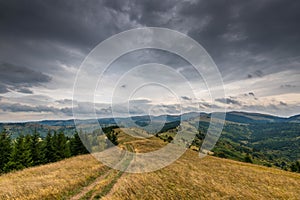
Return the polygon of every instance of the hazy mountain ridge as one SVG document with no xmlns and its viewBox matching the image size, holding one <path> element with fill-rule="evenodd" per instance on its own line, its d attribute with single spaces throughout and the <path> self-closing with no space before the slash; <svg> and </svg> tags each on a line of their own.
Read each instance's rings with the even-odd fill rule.
<svg viewBox="0 0 300 200">
<path fill-rule="evenodd" d="M 229 121 L 237 122 L 242 123 L 268 123 L 287 122 L 291 122 L 300 123 L 300 115 L 297 115 L 289 117 L 283 118 L 285 117 L 280 117 L 271 115 L 256 113 L 238 112 L 228 112 L 226 115 L 226 120 Z"/>
<path fill-rule="evenodd" d="M 75 123 L 73 119 L 67 120 L 47 120 L 37 121 L 4 123 L 0 123 L 0 131 L 7 129 L 11 134 L 13 138 L 20 134 L 29 134 L 35 130 L 39 131 L 43 137 L 50 130 L 60 131 L 64 131 L 66 135 L 72 135 L 75 130 Z M 148 126 L 151 122 L 154 128 L 155 124 L 159 124 L 173 122 L 182 120 L 184 121 L 196 118 L 201 116 L 201 120 L 208 121 L 212 114 L 208 113 L 201 113 L 191 112 L 189 113 L 185 113 L 181 115 L 171 115 L 149 116 L 150 115 L 128 117 L 108 118 L 101 118 L 97 120 L 101 126 L 106 126 L 115 125 L 119 122 L 119 125 L 132 126 Z M 245 124 L 255 124 L 278 123 L 300 123 L 300 115 L 295 115 L 287 118 L 264 114 L 255 113 L 239 112 L 235 111 L 226 113 L 226 122 L 231 122 Z M 76 125 L 84 130 L 88 125 L 92 125 L 96 126 L 95 120 L 85 119 L 87 120 L 76 120 Z M 155 132 L 160 130 L 152 130 Z"/>
</svg>

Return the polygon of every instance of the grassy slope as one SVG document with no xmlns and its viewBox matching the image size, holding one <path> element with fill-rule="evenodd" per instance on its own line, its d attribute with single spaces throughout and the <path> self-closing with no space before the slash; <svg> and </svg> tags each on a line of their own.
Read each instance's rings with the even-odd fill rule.
<svg viewBox="0 0 300 200">
<path fill-rule="evenodd" d="M 106 189 L 104 199 L 188 199 L 211 198 L 268 199 L 274 198 L 293 199 L 297 199 L 300 195 L 299 184 L 300 186 L 300 174 L 292 173 L 280 170 L 244 163 L 208 156 L 201 160 L 196 152 L 188 150 L 182 157 L 171 165 L 165 168 L 155 172 L 139 174 L 131 174 L 125 173 L 120 176 L 115 176 L 112 170 L 113 182 L 108 182 L 106 186 L 102 184 L 110 178 L 93 184 L 97 185 L 91 189 L 91 193 L 98 194 L 104 193 L 101 188 Z M 0 199 L 59 199 L 63 198 L 67 199 L 80 191 L 85 185 L 94 183 L 92 181 L 88 181 L 109 172 L 107 168 L 100 164 L 93 158 L 88 155 L 68 159 L 60 162 L 38 167 L 28 169 L 18 172 L 7 174 L 0 177 Z M 145 140 L 137 139 L 133 141 L 119 134 L 121 143 L 133 145 L 135 152 L 144 152 L 159 148 L 165 144 L 156 138 Z"/>
<path fill-rule="evenodd" d="M 273 198 L 294 199 L 298 199 L 300 195 L 299 184 L 300 186 L 300 174 L 292 173 L 281 170 L 219 158 L 208 156 L 201 160 L 196 152 L 188 150 L 182 157 L 171 165 L 155 172 L 139 174 L 126 174 L 119 179 L 110 192 L 104 199 L 197 199 L 201 198 L 210 199 L 222 198 L 253 199 L 269 199 Z M 153 145 L 151 141 L 145 142 L 142 146 L 141 141 L 134 141 L 130 143 L 135 147 L 137 152 L 143 152 Z M 156 149 L 158 145 L 156 141 Z"/>
<path fill-rule="evenodd" d="M 144 174 L 127 174 L 119 179 L 109 194 L 105 199 L 184 199 L 215 198 L 266 199 L 276 198 L 293 199 L 298 199 L 300 195 L 299 187 L 300 183 L 300 175 L 279 170 L 228 160 L 212 157 L 207 157 L 201 160 L 197 156 L 195 152 L 188 152 L 182 158 L 171 165 L 161 170 L 155 172 Z"/>
<path fill-rule="evenodd" d="M 21 171 L 13 172 L 0 176 L 0 199 L 18 199 L 22 200 L 33 199 L 62 199 L 77 191 L 79 189 L 90 182 L 97 177 L 104 173 L 104 172 L 109 169 L 101 164 L 90 155 L 84 155 L 71 158 L 58 162 L 45 165 L 25 169 Z"/>
</svg>

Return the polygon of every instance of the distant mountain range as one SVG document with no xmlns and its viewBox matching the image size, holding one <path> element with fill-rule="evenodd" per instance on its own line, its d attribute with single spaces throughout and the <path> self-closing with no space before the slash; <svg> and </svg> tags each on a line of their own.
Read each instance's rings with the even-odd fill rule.
<svg viewBox="0 0 300 200">
<path fill-rule="evenodd" d="M 220 138 L 216 146 L 213 150 L 217 155 L 237 160 L 243 160 L 246 154 L 251 154 L 256 163 L 263 164 L 270 164 L 284 168 L 286 163 L 300 159 L 300 115 L 297 115 L 285 118 L 271 115 L 257 113 L 237 112 L 227 112 L 224 127 Z M 170 132 L 178 126 L 181 120 L 187 121 L 191 124 L 197 125 L 199 123 L 198 129 L 202 134 L 206 134 L 212 114 L 191 112 L 180 115 L 140 116 L 136 116 L 128 118 L 106 118 L 98 119 L 99 124 L 103 127 L 117 125 L 127 127 L 141 127 L 150 133 L 155 134 L 155 133 L 164 134 Z M 42 120 L 44 121 L 17 123 L 0 123 L 0 131 L 5 129 L 10 133 L 12 138 L 16 138 L 19 134 L 32 134 L 35 130 L 44 138 L 49 131 L 63 132 L 66 136 L 72 136 L 78 128 L 85 132 L 90 133 L 99 128 L 98 124 L 93 120 L 77 120 L 75 125 L 74 120 Z M 193 142 L 197 146 L 201 146 L 201 139 L 204 136 L 198 135 Z"/>
<path fill-rule="evenodd" d="M 287 122 L 300 123 L 300 115 L 297 115 L 285 118 L 286 117 L 279 117 L 277 116 L 257 113 L 240 112 L 234 111 L 226 113 L 226 121 L 248 124 L 259 123 L 268 123 Z M 100 124 L 115 124 L 117 120 L 120 122 L 125 121 L 142 122 L 159 121 L 171 122 L 175 121 L 186 120 L 200 116 L 210 118 L 212 114 L 205 113 L 201 113 L 192 112 L 188 113 L 185 113 L 181 115 L 167 115 L 151 116 L 147 115 L 141 116 L 134 116 L 130 118 L 102 118 L 98 119 Z M 36 123 L 44 125 L 55 126 L 69 126 L 74 125 L 74 120 L 47 120 L 43 121 L 37 122 Z M 87 124 L 90 122 L 94 122 L 94 120 L 79 120 L 78 122 Z"/>
<path fill-rule="evenodd" d="M 228 112 L 226 115 L 226 121 L 230 121 L 240 123 L 252 124 L 255 123 L 268 123 L 285 122 L 289 122 L 300 123 L 300 115 L 297 115 L 290 117 L 287 118 L 270 115 L 257 113 L 238 112 Z"/>
<path fill-rule="evenodd" d="M 186 121 L 201 116 L 201 120 L 209 120 L 212 114 L 206 113 L 201 113 L 192 112 L 179 115 L 167 115 L 151 116 L 147 115 L 141 116 L 135 116 L 127 118 L 126 117 L 112 118 L 102 118 L 97 120 L 101 126 L 107 126 L 119 124 L 127 126 L 146 126 L 152 123 L 153 128 L 157 124 L 173 122 L 182 120 Z M 0 131 L 6 129 L 10 131 L 13 136 L 21 134 L 28 134 L 35 130 L 40 131 L 42 135 L 45 135 L 48 130 L 64 131 L 68 135 L 72 135 L 74 131 L 75 126 L 74 119 L 68 120 L 47 120 L 30 122 L 10 123 L 0 123 Z M 235 111 L 226 113 L 226 121 L 229 122 L 245 124 L 255 124 L 278 123 L 300 123 L 300 115 L 297 115 L 285 118 L 271 115 L 256 113 L 239 112 Z M 90 120 L 76 120 L 78 127 L 85 129 L 87 125 L 95 125 L 95 120 Z"/>
</svg>

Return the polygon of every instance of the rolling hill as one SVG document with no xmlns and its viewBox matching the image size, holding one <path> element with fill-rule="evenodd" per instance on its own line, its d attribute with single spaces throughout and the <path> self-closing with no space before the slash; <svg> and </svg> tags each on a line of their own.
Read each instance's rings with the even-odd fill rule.
<svg viewBox="0 0 300 200">
<path fill-rule="evenodd" d="M 200 159 L 198 153 L 188 149 L 183 156 L 172 164 L 164 168 L 154 172 L 138 174 L 124 173 L 107 167 L 97 161 L 90 155 L 79 156 L 67 159 L 56 163 L 25 169 L 21 171 L 10 173 L 0 176 L 0 199 L 21 199 L 25 200 L 32 199 L 118 199 L 298 199 L 300 195 L 299 187 L 300 181 L 300 174 L 288 172 L 281 170 L 209 156 Z M 145 139 L 130 138 L 118 130 L 120 146 L 130 146 L 135 152 L 150 152 L 167 144 L 156 137 Z"/>
<path fill-rule="evenodd" d="M 268 166 L 272 166 L 284 169 L 288 168 L 291 162 L 297 161 L 300 157 L 300 120 L 299 115 L 292 116 L 287 118 L 257 113 L 237 112 L 227 112 L 224 128 L 217 144 L 213 150 L 216 156 L 228 158 L 240 161 L 244 161 L 245 156 L 249 154 L 254 163 Z M 126 127 L 133 127 L 137 126 L 144 129 L 148 132 L 154 134 L 161 134 L 161 139 L 166 139 L 175 135 L 173 133 L 169 134 L 167 132 L 179 126 L 181 120 L 187 121 L 197 126 L 200 132 L 196 137 L 192 145 L 197 149 L 201 146 L 202 140 L 206 133 L 211 119 L 211 114 L 190 112 L 180 115 L 140 116 L 136 116 L 129 118 L 104 118 L 98 120 L 102 127 L 116 125 L 116 121 L 120 122 L 120 125 Z M 4 129 L 14 138 L 22 134 L 31 134 L 36 131 L 44 138 L 50 130 L 58 132 L 62 132 L 69 137 L 73 135 L 76 129 L 73 120 L 45 120 L 37 122 L 11 123 L 0 123 L 0 131 Z M 77 120 L 77 127 L 85 132 L 90 133 L 97 129 L 97 124 L 93 124 L 94 120 Z M 165 123 L 160 130 L 156 129 L 163 123 Z"/>
</svg>

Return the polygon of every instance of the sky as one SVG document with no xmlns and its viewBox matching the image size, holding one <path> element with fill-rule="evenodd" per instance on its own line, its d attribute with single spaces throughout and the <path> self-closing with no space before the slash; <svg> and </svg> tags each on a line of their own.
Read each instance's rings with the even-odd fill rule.
<svg viewBox="0 0 300 200">
<path fill-rule="evenodd" d="M 300 113 L 300 11 L 300 2 L 292 0 L 254 0 L 250 1 L 230 0 L 207 1 L 201 0 L 137 0 L 133 1 L 123 0 L 92 0 L 88 1 L 78 0 L 71 1 L 57 0 L 40 0 L 22 1 L 12 0 L 8 1 L 0 1 L 0 122 L 52 119 L 68 119 L 73 118 L 72 110 L 90 118 L 90 107 L 94 105 L 98 117 L 110 117 L 114 108 L 120 117 L 129 112 L 134 115 L 149 114 L 178 113 L 182 107 L 187 111 L 196 111 L 211 112 L 225 109 L 229 111 L 235 110 L 242 111 L 267 113 L 280 116 L 290 116 Z M 116 59 L 110 66 L 102 80 L 103 85 L 96 88 L 95 102 L 75 99 L 72 106 L 74 81 L 81 65 L 92 50 L 100 43 L 114 35 L 132 28 L 160 27 L 178 31 L 190 37 L 202 45 L 217 66 L 224 84 L 225 96 L 221 95 L 212 99 L 210 92 L 201 76 L 197 76 L 191 64 L 175 54 L 155 49 L 147 49 L 130 52 Z M 87 71 L 85 87 L 90 87 L 90 76 L 99 76 Z M 165 86 L 155 84 L 143 85 L 143 83 L 156 83 L 162 81 Z M 189 87 L 190 85 L 199 92 L 195 94 Z M 112 99 L 117 106 L 112 109 Z M 82 95 L 88 90 L 81 89 Z"/>
</svg>

